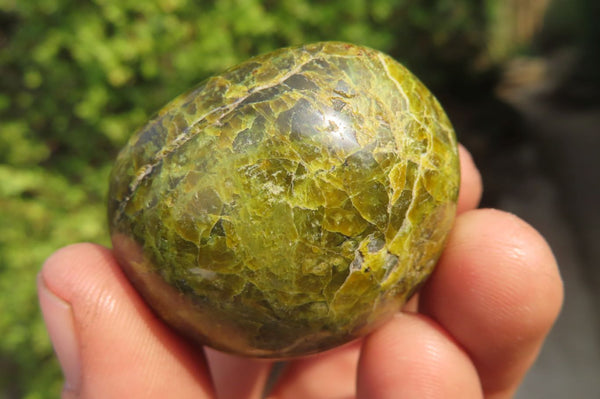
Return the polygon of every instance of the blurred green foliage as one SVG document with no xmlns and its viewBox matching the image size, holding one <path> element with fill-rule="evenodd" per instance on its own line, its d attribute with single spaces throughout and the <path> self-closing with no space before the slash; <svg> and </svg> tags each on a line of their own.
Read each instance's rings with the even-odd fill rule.
<svg viewBox="0 0 600 399">
<path fill-rule="evenodd" d="M 436 87 L 462 87 L 488 68 L 486 49 L 489 41 L 489 13 L 500 0 L 337 0 L 325 2 L 314 0 L 146 0 L 0 0 L 0 333 L 0 398 L 58 398 L 62 379 L 39 314 L 35 288 L 35 277 L 44 259 L 60 246 L 81 240 L 110 245 L 105 221 L 105 197 L 111 161 L 133 131 L 170 99 L 206 77 L 252 56 L 278 47 L 320 40 L 342 40 L 370 46 L 389 53 L 409 66 L 428 83 Z"/>
</svg>

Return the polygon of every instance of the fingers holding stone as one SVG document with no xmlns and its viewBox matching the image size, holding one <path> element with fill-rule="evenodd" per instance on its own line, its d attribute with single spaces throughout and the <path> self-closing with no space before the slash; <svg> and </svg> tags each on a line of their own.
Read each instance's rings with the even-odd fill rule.
<svg viewBox="0 0 600 399">
<path fill-rule="evenodd" d="M 214 383 L 218 399 L 259 399 L 263 397 L 263 391 L 271 370 L 273 361 L 268 360 L 247 358 L 228 354 L 206 347 L 205 351 L 209 364 L 213 383 Z"/>
<path fill-rule="evenodd" d="M 269 399 L 312 399 L 351 398 L 355 396 L 356 382 L 356 371 L 362 340 L 358 340 L 350 344 L 318 354 L 292 361 L 287 364 Z"/>
<path fill-rule="evenodd" d="M 357 399 L 433 398 L 464 399 L 483 397 L 477 373 L 468 356 L 449 334 L 434 321 L 423 315 L 407 313 L 398 313 L 392 320 L 366 338 L 361 354 L 358 369 Z"/>
<path fill-rule="evenodd" d="M 155 317 L 128 282 L 108 249 L 93 244 L 76 244 L 58 251 L 45 262 L 38 280 L 40 302 L 48 329 L 67 379 L 64 396 L 86 398 L 129 397 L 162 398 L 168 397 L 189 398 L 213 398 L 210 379 L 202 353 L 185 342 Z"/>
<path fill-rule="evenodd" d="M 553 254 L 543 238 L 530 226 L 513 215 L 493 210 L 477 210 L 464 213 L 459 216 L 435 272 L 421 292 L 419 306 L 420 311 L 434 319 L 456 339 L 467 352 L 476 366 L 481 379 L 483 388 L 488 397 L 510 397 L 533 362 L 544 339 L 558 315 L 562 302 L 563 294 L 562 283 Z"/>
</svg>

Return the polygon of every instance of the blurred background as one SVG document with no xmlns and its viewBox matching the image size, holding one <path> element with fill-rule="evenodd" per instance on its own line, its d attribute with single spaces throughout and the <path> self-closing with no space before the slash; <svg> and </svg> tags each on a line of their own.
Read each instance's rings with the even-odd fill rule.
<svg viewBox="0 0 600 399">
<path fill-rule="evenodd" d="M 62 379 L 40 316 L 35 290 L 35 277 L 44 259 L 60 246 L 84 240 L 109 245 L 105 216 L 107 180 L 113 158 L 132 132 L 169 100 L 201 80 L 251 56 L 284 46 L 322 40 L 341 40 L 375 47 L 403 62 L 427 84 L 445 106 L 461 140 L 471 150 L 483 174 L 485 192 L 482 204 L 514 212 L 540 230 L 547 238 L 556 253 L 566 285 L 566 300 L 562 315 L 517 398 L 591 398 L 600 396 L 600 270 L 595 262 L 600 256 L 600 53 L 600 2 L 593 0 L 337 0 L 325 2 L 314 0 L 151 0 L 0 0 L 0 338 L 0 398 L 58 398 Z"/>
</svg>

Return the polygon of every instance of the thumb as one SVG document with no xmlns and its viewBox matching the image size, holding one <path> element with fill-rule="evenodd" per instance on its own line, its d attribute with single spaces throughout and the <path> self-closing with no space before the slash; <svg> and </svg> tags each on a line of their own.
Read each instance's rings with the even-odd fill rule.
<svg viewBox="0 0 600 399">
<path fill-rule="evenodd" d="M 181 339 L 154 316 L 128 282 L 108 249 L 93 244 L 77 244 L 59 250 L 46 261 L 38 277 L 38 295 L 45 323 L 65 377 L 63 398 L 163 398 L 168 397 L 206 399 L 214 397 L 206 364 L 202 352 Z"/>
</svg>

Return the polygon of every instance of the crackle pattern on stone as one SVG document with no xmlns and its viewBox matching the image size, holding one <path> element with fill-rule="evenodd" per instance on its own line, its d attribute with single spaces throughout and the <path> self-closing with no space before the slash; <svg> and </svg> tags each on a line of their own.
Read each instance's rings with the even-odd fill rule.
<svg viewBox="0 0 600 399">
<path fill-rule="evenodd" d="M 451 125 L 435 98 L 409 71 L 388 56 L 370 49 L 349 44 L 329 42 L 284 49 L 248 60 L 175 99 L 136 134 L 118 156 L 110 181 L 109 219 L 115 252 L 128 277 L 155 311 L 172 326 L 198 341 L 228 352 L 261 357 L 290 357 L 324 350 L 366 334 L 397 311 L 434 268 L 454 218 L 459 179 L 456 141 Z"/>
</svg>

